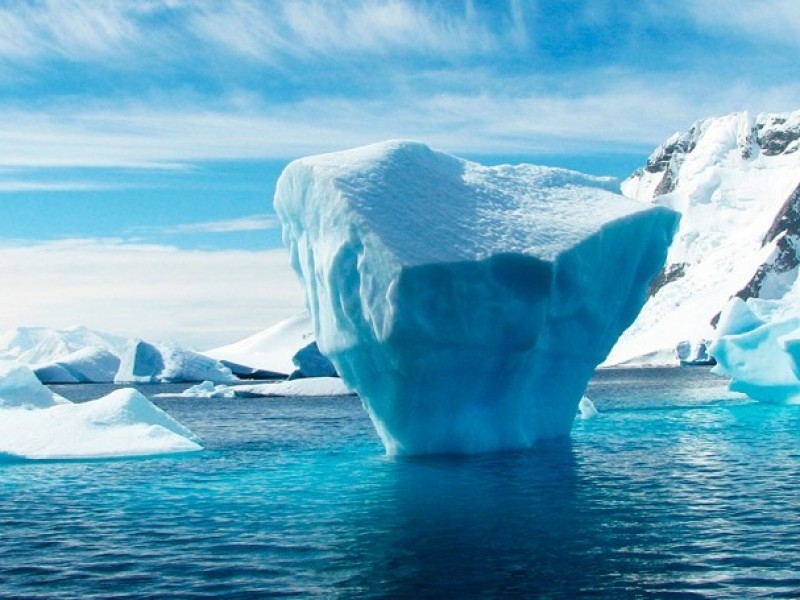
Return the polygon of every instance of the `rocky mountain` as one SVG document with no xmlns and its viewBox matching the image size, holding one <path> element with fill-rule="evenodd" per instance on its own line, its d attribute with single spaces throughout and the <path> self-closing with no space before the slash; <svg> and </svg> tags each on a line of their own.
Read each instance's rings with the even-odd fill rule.
<svg viewBox="0 0 800 600">
<path fill-rule="evenodd" d="M 685 132 L 675 134 L 653 152 L 645 165 L 622 184 L 623 195 L 674 209 L 683 217 L 664 269 L 649 288 L 650 297 L 636 322 L 624 333 L 605 364 L 636 363 L 677 363 L 673 349 L 682 342 L 697 345 L 716 336 L 715 327 L 720 311 L 732 296 L 773 300 L 784 297 L 796 279 L 800 260 L 800 110 L 791 113 L 750 115 L 744 112 L 698 121 Z"/>
</svg>

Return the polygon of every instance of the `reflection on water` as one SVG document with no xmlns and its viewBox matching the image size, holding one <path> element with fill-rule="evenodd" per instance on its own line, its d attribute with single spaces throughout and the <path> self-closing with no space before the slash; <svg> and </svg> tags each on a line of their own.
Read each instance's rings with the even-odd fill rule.
<svg viewBox="0 0 800 600">
<path fill-rule="evenodd" d="M 162 406 L 204 438 L 208 451 L 192 457 L 85 463 L 21 463 L 0 465 L 0 597 L 181 597 L 295 595 L 407 597 L 470 596 L 620 597 L 676 594 L 680 597 L 793 596 L 800 588 L 797 563 L 800 535 L 800 495 L 795 492 L 800 468 L 800 407 L 755 404 L 726 391 L 724 382 L 699 369 L 602 372 L 587 391 L 600 412 L 598 418 L 576 421 L 572 439 L 522 452 L 482 456 L 387 460 L 358 399 L 158 400 Z M 74 398 L 107 393 L 106 389 L 74 386 L 65 392 Z"/>
</svg>

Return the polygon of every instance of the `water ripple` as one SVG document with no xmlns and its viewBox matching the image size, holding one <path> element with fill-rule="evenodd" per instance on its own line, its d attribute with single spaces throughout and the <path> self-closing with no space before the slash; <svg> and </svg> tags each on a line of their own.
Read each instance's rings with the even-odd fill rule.
<svg viewBox="0 0 800 600">
<path fill-rule="evenodd" d="M 357 399 L 217 400 L 163 400 L 161 405 L 204 437 L 210 450 L 193 457 L 83 463 L 3 463 L 0 467 L 0 598 L 135 598 L 146 596 L 185 598 L 289 596 L 400 597 L 479 596 L 746 598 L 800 596 L 800 494 L 795 493 L 800 467 L 800 408 L 755 404 L 725 391 L 723 383 L 700 370 L 676 370 L 666 374 L 623 372 L 601 374 L 588 391 L 601 414 L 595 419 L 577 422 L 571 443 L 546 444 L 534 451 L 465 458 L 387 460 Z"/>
</svg>

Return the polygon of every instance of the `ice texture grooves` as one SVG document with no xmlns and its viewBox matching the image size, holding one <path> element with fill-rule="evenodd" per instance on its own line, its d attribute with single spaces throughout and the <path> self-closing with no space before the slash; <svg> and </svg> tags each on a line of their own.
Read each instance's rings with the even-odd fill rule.
<svg viewBox="0 0 800 600">
<path fill-rule="evenodd" d="M 671 210 L 631 201 L 608 191 L 610 181 L 568 171 L 528 165 L 485 167 L 433 150 L 420 143 L 394 141 L 290 163 L 279 180 L 274 200 L 294 267 L 303 281 L 319 347 L 331 360 L 344 381 L 361 396 L 389 454 L 469 453 L 527 447 L 541 439 L 567 435 L 583 391 L 595 366 L 604 359 L 621 332 L 634 320 L 644 300 L 647 286 L 661 267 L 679 217 Z"/>
</svg>

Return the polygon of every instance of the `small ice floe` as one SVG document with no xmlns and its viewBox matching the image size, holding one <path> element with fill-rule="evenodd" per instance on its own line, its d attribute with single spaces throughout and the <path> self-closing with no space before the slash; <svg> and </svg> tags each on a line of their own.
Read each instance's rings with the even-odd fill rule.
<svg viewBox="0 0 800 600">
<path fill-rule="evenodd" d="M 580 418 L 585 420 L 593 418 L 598 416 L 598 412 L 595 406 L 589 397 L 583 396 L 579 403 L 578 410 L 579 408 Z"/>
<path fill-rule="evenodd" d="M 353 391 L 349 389 L 339 377 L 313 377 L 282 382 L 240 386 L 236 386 L 237 394 L 246 394 L 251 396 L 282 397 L 302 396 L 307 397 L 329 397 L 354 395 Z"/>
<path fill-rule="evenodd" d="M 0 455 L 16 459 L 61 459 L 114 458 L 188 452 L 202 450 L 200 440 L 188 429 L 169 416 L 134 389 L 119 389 L 100 399 L 81 403 L 73 403 L 53 393 L 42 384 L 27 366 L 20 365 L 6 366 L 0 365 Z"/>
<path fill-rule="evenodd" d="M 306 378 L 270 383 L 229 386 L 223 384 L 215 386 L 212 382 L 206 381 L 191 387 L 180 393 L 165 393 L 155 394 L 156 398 L 241 398 L 276 397 L 325 397 L 346 396 L 355 394 L 337 377 L 312 377 Z"/>
<path fill-rule="evenodd" d="M 170 397 L 193 398 L 235 398 L 236 394 L 234 388 L 223 384 L 214 385 L 212 381 L 206 380 L 201 383 L 194 385 L 179 393 L 164 393 L 156 394 L 155 397 Z"/>
</svg>

